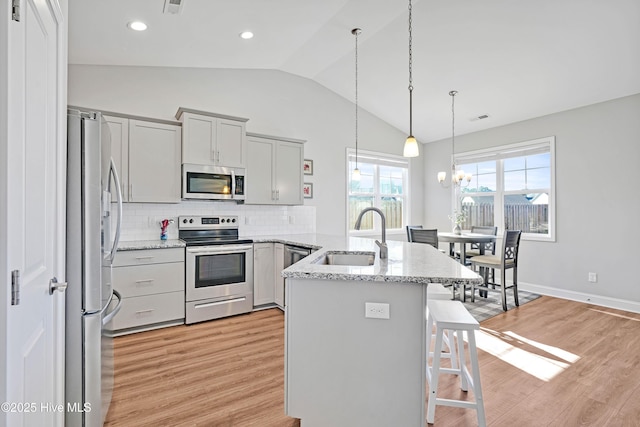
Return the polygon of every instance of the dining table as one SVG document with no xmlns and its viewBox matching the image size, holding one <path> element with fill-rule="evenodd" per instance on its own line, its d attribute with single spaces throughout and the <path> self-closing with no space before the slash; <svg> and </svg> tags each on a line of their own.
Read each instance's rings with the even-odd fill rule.
<svg viewBox="0 0 640 427">
<path fill-rule="evenodd" d="M 449 256 L 455 256 L 455 244 L 458 243 L 459 247 L 459 261 L 461 264 L 466 265 L 466 244 L 477 244 L 480 255 L 485 255 L 485 247 L 487 243 L 495 242 L 498 236 L 478 233 L 464 232 L 464 231 L 459 234 L 451 232 L 438 232 L 438 240 L 444 242 L 449 242 Z M 464 284 L 461 294 L 461 300 L 465 301 L 466 297 L 464 289 Z M 455 292 L 454 288 L 451 292 Z"/>
<path fill-rule="evenodd" d="M 455 244 L 458 243 L 460 256 L 460 263 L 465 264 L 466 260 L 466 244 L 478 244 L 480 255 L 484 255 L 486 243 L 496 242 L 497 235 L 488 235 L 479 233 L 463 232 L 460 235 L 452 232 L 438 232 L 438 241 L 449 242 L 449 254 L 454 256 L 455 250 Z"/>
</svg>

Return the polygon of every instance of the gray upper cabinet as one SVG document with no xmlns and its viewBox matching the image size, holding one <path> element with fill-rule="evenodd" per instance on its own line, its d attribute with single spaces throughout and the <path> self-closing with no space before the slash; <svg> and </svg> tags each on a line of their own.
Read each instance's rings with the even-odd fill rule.
<svg viewBox="0 0 640 427">
<path fill-rule="evenodd" d="M 127 202 L 129 198 L 128 192 L 129 186 L 129 119 L 122 117 L 109 116 L 105 115 L 104 117 L 110 129 L 111 137 L 112 158 L 118 172 L 121 186 L 121 190 L 123 198 L 123 202 Z M 112 181 L 111 183 L 112 187 L 111 196 L 113 202 L 117 201 L 117 193 L 113 187 L 116 184 Z"/>
<path fill-rule="evenodd" d="M 120 177 L 123 202 L 180 203 L 181 127 L 170 122 L 158 122 L 123 116 L 114 116 L 105 114 L 105 119 L 110 128 L 112 147 L 112 156 Z M 116 192 L 112 190 L 112 200 L 117 200 Z"/>
<path fill-rule="evenodd" d="M 181 165 L 180 159 L 181 143 L 181 126 L 135 120 L 130 120 L 129 125 L 129 202 L 140 202 L 179 203 L 181 195 L 180 175 Z"/>
<path fill-rule="evenodd" d="M 227 116 L 195 110 L 186 109 L 181 107 L 176 114 L 176 118 L 182 122 L 183 141 L 182 158 L 182 163 L 213 166 L 219 166 L 247 168 L 247 154 L 246 125 L 248 119 L 237 117 Z"/>
<path fill-rule="evenodd" d="M 299 205 L 303 204 L 303 171 L 304 141 L 293 139 L 251 133 L 247 133 L 248 142 L 246 199 L 245 204 L 266 204 Z"/>
</svg>

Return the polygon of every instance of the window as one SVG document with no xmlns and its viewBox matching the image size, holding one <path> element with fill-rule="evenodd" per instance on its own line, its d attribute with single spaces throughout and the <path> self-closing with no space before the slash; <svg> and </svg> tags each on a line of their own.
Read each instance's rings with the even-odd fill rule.
<svg viewBox="0 0 640 427">
<path fill-rule="evenodd" d="M 554 183 L 554 165 L 555 137 L 549 137 L 532 141 L 456 155 L 456 163 L 459 169 L 472 173 L 473 177 L 468 186 L 462 188 L 457 203 L 458 209 L 467 213 L 467 220 L 462 226 L 467 229 L 474 225 L 497 225 L 501 233 L 505 229 L 518 229 L 523 231 L 523 238 L 531 240 L 548 240 L 555 241 L 554 214 L 555 210 Z"/>
<path fill-rule="evenodd" d="M 358 150 L 358 167 L 361 173 L 360 181 L 352 181 L 352 172 L 355 167 L 355 150 L 347 149 L 347 225 L 349 233 L 357 234 L 354 230 L 356 220 L 360 212 L 367 207 L 375 207 L 380 209 L 385 215 L 387 231 L 403 231 L 406 222 L 408 185 L 408 160 L 402 157 Z M 377 214 L 373 213 L 366 213 L 362 220 L 360 230 L 365 230 L 369 233 L 381 231 L 381 223 Z"/>
</svg>

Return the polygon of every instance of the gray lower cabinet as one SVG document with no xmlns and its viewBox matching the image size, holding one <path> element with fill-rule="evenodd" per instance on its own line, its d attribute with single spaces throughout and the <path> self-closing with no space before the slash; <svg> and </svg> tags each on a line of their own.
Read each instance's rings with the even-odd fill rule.
<svg viewBox="0 0 640 427">
<path fill-rule="evenodd" d="M 273 307 L 274 302 L 279 308 L 284 308 L 284 279 L 281 274 L 284 267 L 284 245 L 281 243 L 254 243 L 254 308 L 262 308 Z M 260 307 L 266 305 L 268 307 Z"/>
<path fill-rule="evenodd" d="M 275 281 L 275 302 L 279 307 L 284 308 L 285 304 L 285 280 L 281 273 L 284 268 L 284 244 L 280 243 L 274 243 L 274 254 L 276 274 Z"/>
<path fill-rule="evenodd" d="M 270 304 L 274 303 L 275 295 L 275 272 L 274 247 L 274 243 L 254 243 L 253 251 L 254 261 L 254 307 L 266 304 Z"/>
<path fill-rule="evenodd" d="M 120 311 L 114 318 L 112 322 L 113 335 L 120 335 L 184 323 L 185 313 L 185 293 L 184 248 L 168 248 L 166 249 L 156 249 L 121 251 L 117 253 L 112 272 L 112 279 L 114 288 L 119 291 L 122 297 L 122 306 Z"/>
</svg>

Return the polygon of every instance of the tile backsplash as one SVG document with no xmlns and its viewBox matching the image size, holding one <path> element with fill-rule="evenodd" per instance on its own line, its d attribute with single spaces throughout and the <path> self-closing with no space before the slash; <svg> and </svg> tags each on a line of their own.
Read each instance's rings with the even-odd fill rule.
<svg viewBox="0 0 640 427">
<path fill-rule="evenodd" d="M 274 234 L 285 234 L 316 233 L 316 211 L 314 206 L 287 206 L 247 205 L 224 202 L 198 201 L 184 201 L 178 204 L 123 203 L 123 218 L 120 238 L 124 241 L 160 239 L 160 222 L 164 219 L 173 219 L 174 223 L 169 225 L 167 231 L 169 239 L 178 239 L 178 217 L 190 215 L 236 215 L 239 219 L 239 236 L 247 237 Z M 115 215 L 112 215 L 112 221 L 115 221 Z M 111 230 L 116 230 L 113 224 Z"/>
</svg>

